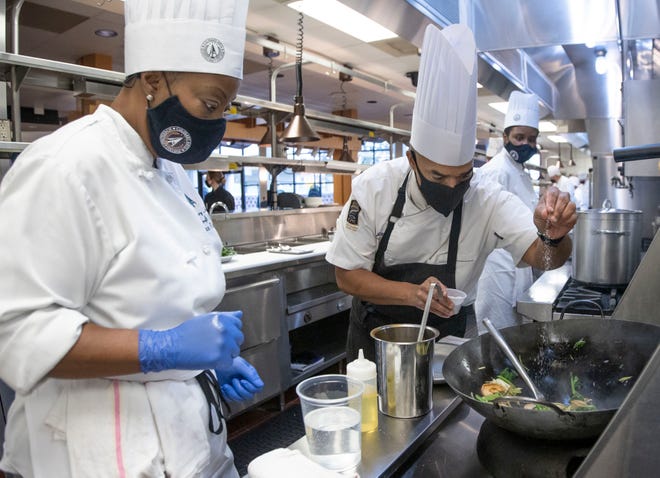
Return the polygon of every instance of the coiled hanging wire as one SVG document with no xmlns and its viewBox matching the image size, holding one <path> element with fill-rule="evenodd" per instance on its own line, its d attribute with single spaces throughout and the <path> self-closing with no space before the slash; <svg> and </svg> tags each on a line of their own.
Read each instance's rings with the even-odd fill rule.
<svg viewBox="0 0 660 478">
<path fill-rule="evenodd" d="M 304 36 L 304 26 L 303 28 L 304 15 L 302 11 L 299 11 L 299 15 L 297 23 L 298 27 L 298 30 L 296 46 L 296 71 L 297 87 L 297 91 L 296 95 L 301 97 L 303 88 L 302 71 L 303 40 Z"/>
</svg>

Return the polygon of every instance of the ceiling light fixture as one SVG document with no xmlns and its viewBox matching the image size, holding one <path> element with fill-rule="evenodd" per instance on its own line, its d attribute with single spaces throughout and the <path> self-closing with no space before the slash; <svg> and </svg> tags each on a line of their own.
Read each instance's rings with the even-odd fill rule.
<svg viewBox="0 0 660 478">
<path fill-rule="evenodd" d="M 539 131 L 542 132 L 554 132 L 558 129 L 556 125 L 550 121 L 540 121 L 539 124 Z"/>
<path fill-rule="evenodd" d="M 504 101 L 506 102 L 498 102 L 488 103 L 489 106 L 494 109 L 502 113 L 502 114 L 506 114 L 508 106 L 508 101 Z"/>
<path fill-rule="evenodd" d="M 569 141 L 565 138 L 563 136 L 557 135 L 548 135 L 547 138 L 552 141 L 556 143 L 568 143 Z"/>
<path fill-rule="evenodd" d="M 288 143 L 292 143 L 318 141 L 320 138 L 310 125 L 304 114 L 305 110 L 302 92 L 303 88 L 302 71 L 303 36 L 304 36 L 303 23 L 304 15 L 300 10 L 298 22 L 298 36 L 296 48 L 296 95 L 294 98 L 293 117 L 281 137 L 281 141 Z"/>
<path fill-rule="evenodd" d="M 110 38 L 115 37 L 119 34 L 117 32 L 111 29 L 99 29 L 94 32 L 97 36 L 105 38 Z"/>
<path fill-rule="evenodd" d="M 340 2 L 336 0 L 299 0 L 288 3 L 288 6 L 334 28 L 365 42 L 369 43 L 397 37 L 395 33 L 387 29 L 376 22 Z"/>
<path fill-rule="evenodd" d="M 595 70 L 598 74 L 603 75 L 607 72 L 608 68 L 608 64 L 606 58 L 605 58 L 607 51 L 604 47 L 599 47 L 594 50 L 595 56 L 596 56 L 594 66 L 595 66 Z"/>
</svg>

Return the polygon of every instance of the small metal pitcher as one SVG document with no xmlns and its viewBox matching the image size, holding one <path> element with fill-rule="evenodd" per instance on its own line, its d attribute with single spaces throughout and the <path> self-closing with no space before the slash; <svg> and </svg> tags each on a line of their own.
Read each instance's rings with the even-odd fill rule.
<svg viewBox="0 0 660 478">
<path fill-rule="evenodd" d="M 379 327 L 372 330 L 370 335 L 375 339 L 376 347 L 377 380 L 379 396 L 379 410 L 386 415 L 397 418 L 411 418 L 421 416 L 429 412 L 432 408 L 432 390 L 433 384 L 432 369 L 434 353 L 434 344 L 440 332 L 432 327 L 426 327 L 421 342 L 417 342 L 420 324 L 393 324 Z"/>
</svg>

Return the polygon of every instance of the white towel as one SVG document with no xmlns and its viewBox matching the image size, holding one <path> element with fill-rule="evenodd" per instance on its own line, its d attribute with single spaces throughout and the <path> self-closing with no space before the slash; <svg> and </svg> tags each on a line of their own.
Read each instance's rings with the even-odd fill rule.
<svg viewBox="0 0 660 478">
<path fill-rule="evenodd" d="M 256 458 L 248 465 L 248 478 L 307 478 L 311 477 L 318 478 L 346 478 L 335 472 L 326 469 L 311 460 L 305 456 L 298 450 L 292 450 L 283 448 L 275 449 Z"/>
</svg>

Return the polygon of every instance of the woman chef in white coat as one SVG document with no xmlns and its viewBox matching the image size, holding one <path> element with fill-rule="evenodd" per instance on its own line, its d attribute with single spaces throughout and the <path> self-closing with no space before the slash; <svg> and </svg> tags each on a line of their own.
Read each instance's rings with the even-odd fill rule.
<svg viewBox="0 0 660 478">
<path fill-rule="evenodd" d="M 533 214 L 520 199 L 491 182 L 484 186 L 471 177 L 476 128 L 476 51 L 472 33 L 464 25 L 452 25 L 441 31 L 430 24 L 425 32 L 412 125 L 410 147 L 407 157 L 381 163 L 367 170 L 353 181 L 351 196 L 338 219 L 336 235 L 326 259 L 335 266 L 337 282 L 341 289 L 354 296 L 347 341 L 347 360 L 352 360 L 361 347 L 372 360 L 376 352 L 369 331 L 386 323 L 420 321 L 430 283 L 440 284 L 432 303 L 429 324 L 439 329 L 442 335 L 464 335 L 467 311 L 474 301 L 477 282 L 487 256 L 496 246 L 506 249 L 515 259 L 540 268 L 559 267 L 570 254 L 571 241 L 565 236 L 576 223 L 575 206 L 555 189 L 550 189 L 539 203 Z M 468 293 L 466 304 L 457 315 L 452 317 L 452 304 L 446 295 L 446 287 L 455 287 Z M 545 248 L 549 251 L 547 263 L 543 258 Z"/>
<path fill-rule="evenodd" d="M 531 177 L 523 165 L 538 152 L 536 143 L 539 132 L 539 107 L 536 95 L 513 91 L 510 96 L 504 122 L 503 147 L 490 161 L 476 171 L 483 180 L 492 180 L 501 185 L 503 189 L 514 194 L 533 212 L 538 202 L 538 196 L 533 187 Z M 488 317 L 497 329 L 523 323 L 515 308 L 518 296 L 526 291 L 533 283 L 532 271 L 530 267 L 517 268 L 511 255 L 505 249 L 497 248 L 489 255 L 478 283 L 476 300 L 474 305 L 478 328 L 480 333 L 487 331 L 481 320 Z"/>
<path fill-rule="evenodd" d="M 199 198 L 179 163 L 195 163 L 205 159 L 224 135 L 223 111 L 236 94 L 242 74 L 247 0 L 126 0 L 125 63 L 127 82 L 114 102 L 32 144 L 18 158 L 0 187 L 0 377 L 17 392 L 9 413 L 1 470 L 26 477 L 238 477 L 226 439 L 218 382 L 226 399 L 249 399 L 264 386 L 256 370 L 238 356 L 242 341 L 241 312 L 212 312 L 224 295 L 225 282 L 221 267 L 221 242 Z"/>
</svg>

